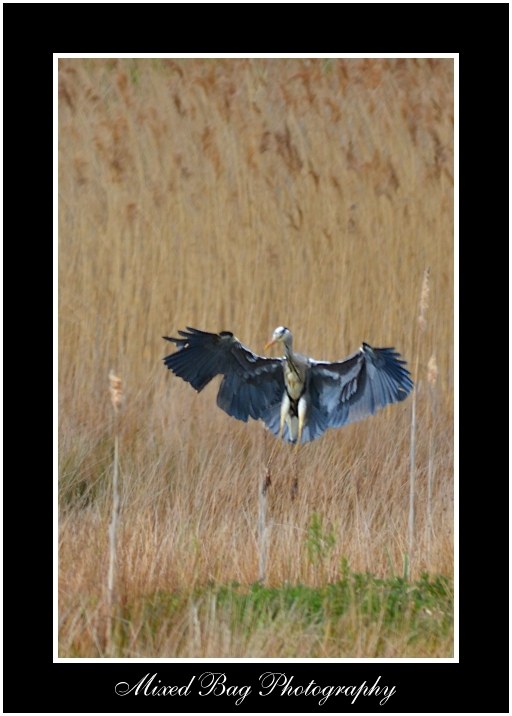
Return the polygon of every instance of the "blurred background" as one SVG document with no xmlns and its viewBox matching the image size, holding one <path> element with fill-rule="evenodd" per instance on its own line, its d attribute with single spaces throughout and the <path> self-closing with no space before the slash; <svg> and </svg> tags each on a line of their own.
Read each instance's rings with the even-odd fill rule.
<svg viewBox="0 0 512 716">
<path fill-rule="evenodd" d="M 209 581 L 251 583 L 257 578 L 258 552 L 256 533 L 259 482 L 271 459 L 269 582 L 318 584 L 337 578 L 341 563 L 382 576 L 401 571 L 407 547 L 412 398 L 358 424 L 330 431 L 292 456 L 290 446 L 278 443 L 260 424 L 236 422 L 216 407 L 217 380 L 199 394 L 165 369 L 161 359 L 173 349 L 160 338 L 188 325 L 210 331 L 229 330 L 259 354 L 278 324 L 292 329 L 296 351 L 324 360 L 342 359 L 366 341 L 375 346 L 393 346 L 406 358 L 416 384 L 415 470 L 416 474 L 415 551 L 411 571 L 452 575 L 453 563 L 453 60 L 443 59 L 60 59 L 59 66 L 59 446 L 61 655 L 94 653 L 94 628 L 85 631 L 77 615 L 88 609 L 91 625 L 99 612 L 107 567 L 111 488 L 113 413 L 107 389 L 110 368 L 123 380 L 123 409 L 119 423 L 121 476 L 120 591 L 126 600 L 161 590 L 189 589 Z M 316 518 L 334 539 L 321 564 L 313 564 L 304 538 Z M 290 483 L 299 475 L 299 498 L 290 500 Z M 423 322 L 418 322 L 423 287 Z"/>
</svg>

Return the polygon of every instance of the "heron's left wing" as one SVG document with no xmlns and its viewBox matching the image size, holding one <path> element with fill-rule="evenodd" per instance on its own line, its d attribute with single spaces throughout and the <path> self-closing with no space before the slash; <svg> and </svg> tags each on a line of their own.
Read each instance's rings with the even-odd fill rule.
<svg viewBox="0 0 512 716">
<path fill-rule="evenodd" d="M 178 331 L 181 338 L 163 337 L 175 343 L 178 348 L 176 352 L 163 358 L 165 365 L 177 375 L 189 383 L 199 392 L 218 374 L 224 375 L 217 397 L 217 405 L 230 415 L 240 420 L 247 421 L 249 417 L 256 419 L 262 418 L 270 408 L 281 401 L 284 390 L 284 380 L 281 359 L 259 356 L 244 345 L 231 333 L 226 331 L 216 334 L 188 327 L 186 331 Z"/>
<path fill-rule="evenodd" d="M 413 382 L 401 356 L 392 348 L 373 348 L 364 342 L 361 349 L 344 360 L 334 363 L 311 361 L 310 378 L 311 401 L 328 427 L 337 427 L 360 420 L 375 413 L 379 409 L 389 404 L 404 400 L 413 388 Z"/>
</svg>

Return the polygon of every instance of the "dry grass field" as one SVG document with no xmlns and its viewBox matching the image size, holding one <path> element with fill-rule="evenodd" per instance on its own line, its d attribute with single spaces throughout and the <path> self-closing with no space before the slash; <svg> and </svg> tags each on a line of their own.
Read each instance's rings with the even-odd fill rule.
<svg viewBox="0 0 512 716">
<path fill-rule="evenodd" d="M 451 657 L 450 595 L 453 588 L 453 64 L 451 60 L 117 60 L 66 59 L 59 66 L 59 651 L 61 657 L 306 657 Z M 343 358 L 366 341 L 375 346 L 394 346 L 407 360 L 416 385 L 416 514 L 409 580 L 401 580 L 407 555 L 412 397 L 362 422 L 332 431 L 297 451 L 274 438 L 260 423 L 235 421 L 216 407 L 217 379 L 200 394 L 166 370 L 161 360 L 173 347 L 161 339 L 188 325 L 212 331 L 229 330 L 260 354 L 276 325 L 291 327 L 297 351 L 328 361 Z M 114 420 L 108 387 L 110 368 L 123 380 L 124 403 L 119 418 L 120 500 L 114 629 L 108 636 L 107 592 L 114 436 Z M 268 465 L 272 477 L 267 509 L 269 544 L 266 586 L 258 586 L 258 506 L 260 483 Z M 395 621 L 385 603 L 366 596 L 390 594 L 397 584 L 409 601 Z M 431 270 L 425 330 L 417 322 L 425 268 Z M 345 585 L 345 608 L 331 606 L 335 586 Z M 438 369 L 437 381 L 428 381 L 427 366 L 434 354 Z M 289 488 L 298 473 L 300 493 L 292 501 Z M 309 609 L 312 598 L 320 600 L 318 611 Z"/>
</svg>

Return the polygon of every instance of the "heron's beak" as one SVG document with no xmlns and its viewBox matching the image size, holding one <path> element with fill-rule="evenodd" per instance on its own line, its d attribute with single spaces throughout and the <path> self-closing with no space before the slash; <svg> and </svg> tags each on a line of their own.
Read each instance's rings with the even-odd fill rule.
<svg viewBox="0 0 512 716">
<path fill-rule="evenodd" d="M 265 344 L 264 349 L 267 350 L 277 342 L 275 339 L 273 339 L 271 340 Z"/>
</svg>

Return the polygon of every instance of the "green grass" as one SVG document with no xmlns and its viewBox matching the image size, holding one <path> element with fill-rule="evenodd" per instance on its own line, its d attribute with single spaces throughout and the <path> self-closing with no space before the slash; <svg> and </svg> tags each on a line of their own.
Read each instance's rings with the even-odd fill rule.
<svg viewBox="0 0 512 716">
<path fill-rule="evenodd" d="M 409 582 L 402 577 L 379 579 L 370 573 L 346 572 L 339 581 L 319 587 L 298 584 L 269 587 L 256 583 L 246 587 L 235 582 L 227 585 L 209 584 L 189 591 L 173 592 L 160 591 L 141 596 L 125 604 L 120 612 L 115 640 L 116 655 L 120 657 L 135 656 L 130 646 L 133 641 L 133 625 L 140 624 L 137 634 L 138 656 L 149 654 L 158 643 L 168 642 L 168 656 L 182 656 L 192 642 L 198 650 L 197 656 L 208 656 L 207 642 L 214 633 L 227 632 L 234 649 L 232 653 L 227 649 L 221 656 L 235 658 L 242 647 L 247 656 L 259 656 L 259 646 L 287 626 L 289 642 L 285 656 L 292 658 L 310 656 L 350 657 L 356 655 L 358 642 L 363 634 L 372 634 L 373 657 L 389 656 L 385 645 L 399 640 L 405 655 L 438 650 L 450 644 L 453 636 L 453 584 L 447 577 L 424 574 L 416 582 Z M 339 644 L 339 654 L 332 650 L 335 643 Z"/>
</svg>

